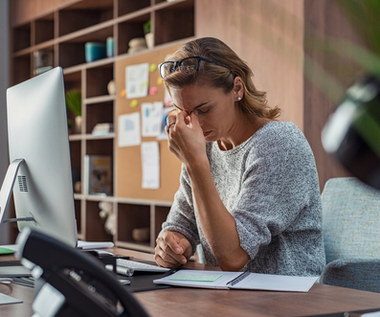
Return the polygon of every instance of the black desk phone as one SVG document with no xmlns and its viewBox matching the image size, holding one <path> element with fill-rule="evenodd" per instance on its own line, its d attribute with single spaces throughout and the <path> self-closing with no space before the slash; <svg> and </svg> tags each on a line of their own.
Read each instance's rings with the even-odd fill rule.
<svg viewBox="0 0 380 317">
<path fill-rule="evenodd" d="M 42 279 L 44 283 L 33 302 L 33 309 L 38 316 L 40 308 L 40 315 L 47 316 L 65 317 L 108 316 L 112 317 L 119 316 L 149 316 L 129 291 L 122 286 L 114 274 L 106 270 L 100 261 L 93 256 L 79 251 L 57 240 L 38 231 L 31 230 L 26 228 L 18 236 L 17 243 L 20 247 L 15 256 L 21 258 L 21 263 L 30 269 L 35 279 Z"/>
</svg>

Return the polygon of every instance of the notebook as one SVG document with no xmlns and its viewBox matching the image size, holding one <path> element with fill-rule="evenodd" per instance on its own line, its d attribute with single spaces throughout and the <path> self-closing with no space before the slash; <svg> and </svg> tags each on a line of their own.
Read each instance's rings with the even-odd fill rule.
<svg viewBox="0 0 380 317">
<path fill-rule="evenodd" d="M 294 292 L 308 292 L 318 278 L 318 276 L 310 277 L 291 276 L 279 275 L 263 274 L 248 272 L 236 272 L 214 271 L 192 270 L 180 270 L 172 274 L 162 278 L 154 280 L 154 283 L 176 286 L 203 288 L 226 289 L 264 290 Z"/>
</svg>

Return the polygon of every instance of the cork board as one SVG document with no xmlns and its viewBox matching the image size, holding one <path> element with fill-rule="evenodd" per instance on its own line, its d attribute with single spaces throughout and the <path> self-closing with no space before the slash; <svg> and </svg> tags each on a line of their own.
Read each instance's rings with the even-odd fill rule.
<svg viewBox="0 0 380 317">
<path fill-rule="evenodd" d="M 172 53 L 181 45 L 177 45 L 153 50 L 133 56 L 122 58 L 116 61 L 115 66 L 116 93 L 115 110 L 115 127 L 116 131 L 115 156 L 116 196 L 124 198 L 144 199 L 168 201 L 172 201 L 174 194 L 178 188 L 179 182 L 181 162 L 168 150 L 168 140 L 159 140 L 155 137 L 145 137 L 141 136 L 141 142 L 157 141 L 159 143 L 160 163 L 160 185 L 158 189 L 146 189 L 142 188 L 141 144 L 133 146 L 119 147 L 118 136 L 119 127 L 118 127 L 120 115 L 140 112 L 140 128 L 141 126 L 141 104 L 147 102 L 156 102 L 160 101 L 164 102 L 165 90 L 158 71 L 158 64 L 164 60 L 167 55 Z M 144 97 L 130 99 L 125 96 L 126 84 L 125 74 L 127 66 L 137 65 L 148 62 L 150 66 L 157 66 L 153 71 L 150 69 L 149 74 L 148 95 Z M 153 94 L 149 94 L 152 88 L 157 91 Z M 133 100 L 138 105 L 132 105 Z"/>
</svg>

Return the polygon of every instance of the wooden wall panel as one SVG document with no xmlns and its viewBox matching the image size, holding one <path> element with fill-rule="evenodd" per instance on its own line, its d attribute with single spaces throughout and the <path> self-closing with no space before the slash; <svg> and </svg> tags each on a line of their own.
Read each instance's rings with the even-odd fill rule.
<svg viewBox="0 0 380 317">
<path fill-rule="evenodd" d="M 295 122 L 303 130 L 303 1 L 295 0 L 288 0 L 284 1 L 274 0 L 197 0 L 196 5 L 196 37 L 211 36 L 220 38 L 245 60 L 254 72 L 254 81 L 258 89 L 267 91 L 269 103 L 281 107 L 282 111 L 281 119 Z"/>
<path fill-rule="evenodd" d="M 310 143 L 316 159 L 320 180 L 320 185 L 322 189 L 327 179 L 340 176 L 347 176 L 348 174 L 338 162 L 324 151 L 321 141 L 321 132 L 329 116 L 338 104 L 327 97 L 326 90 L 322 90 L 317 87 L 315 83 L 315 72 L 306 69 L 305 73 L 311 73 L 312 76 L 305 77 L 304 90 L 304 132 Z M 343 38 L 351 40 L 355 42 L 359 42 L 359 38 L 342 13 L 342 12 L 331 0 L 305 0 L 305 20 L 306 24 L 305 29 L 307 35 L 309 30 L 317 31 L 320 35 L 322 39 L 328 36 Z M 360 74 L 362 70 L 351 61 L 345 59 L 340 56 L 334 55 L 321 48 L 314 40 L 308 46 L 309 39 L 305 38 L 305 49 L 306 53 L 340 82 L 347 88 Z M 334 91 L 334 93 L 342 96 L 343 92 Z"/>
<path fill-rule="evenodd" d="M 52 12 L 58 8 L 73 3 L 78 2 L 78 0 L 10 0 L 10 8 L 11 16 L 10 20 L 12 26 L 17 26 L 28 22 L 31 20 Z"/>
</svg>

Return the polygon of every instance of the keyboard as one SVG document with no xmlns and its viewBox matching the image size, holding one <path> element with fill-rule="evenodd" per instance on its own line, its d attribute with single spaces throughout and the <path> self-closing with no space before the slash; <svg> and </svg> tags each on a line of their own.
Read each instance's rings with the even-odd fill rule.
<svg viewBox="0 0 380 317">
<path fill-rule="evenodd" d="M 156 265 L 144 263 L 126 259 L 117 259 L 116 266 L 116 270 L 118 274 L 120 274 L 128 276 L 132 276 L 134 272 L 166 272 L 170 270 L 171 269 L 167 268 L 160 267 Z"/>
</svg>

